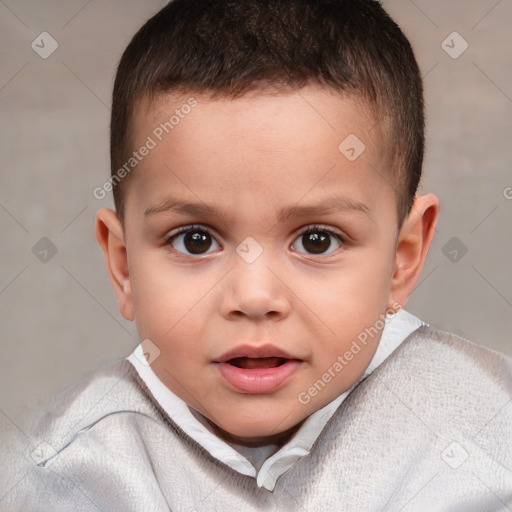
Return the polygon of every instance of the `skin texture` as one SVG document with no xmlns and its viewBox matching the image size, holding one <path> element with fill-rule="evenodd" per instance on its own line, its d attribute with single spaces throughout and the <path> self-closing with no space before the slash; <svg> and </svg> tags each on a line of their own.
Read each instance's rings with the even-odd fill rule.
<svg viewBox="0 0 512 512">
<path fill-rule="evenodd" d="M 399 233 L 397 226 L 397 199 L 386 157 L 385 140 L 361 103 L 314 85 L 295 91 L 277 94 L 251 94 L 235 100 L 215 99 L 193 94 L 198 103 L 139 163 L 127 182 L 124 228 L 114 212 L 104 208 L 97 213 L 96 234 L 104 253 L 123 317 L 135 321 L 140 339 L 149 339 L 160 349 L 160 355 L 151 365 L 154 372 L 173 392 L 208 419 L 225 439 L 248 445 L 285 442 L 303 420 L 351 387 L 360 378 L 376 351 L 381 331 L 305 405 L 298 399 L 346 352 L 362 330 L 374 326 L 387 310 L 405 303 L 420 275 L 435 228 L 440 204 L 434 195 L 419 196 Z M 256 347 L 272 343 L 301 361 L 296 371 L 275 391 L 267 393 L 244 393 L 230 388 L 215 363 L 224 353 L 242 344 Z M 190 97 L 165 94 L 138 104 L 133 121 L 134 147 L 141 147 L 159 124 L 167 120 Z M 354 162 L 348 160 L 337 147 L 349 134 L 356 134 L 367 148 Z M 203 242 L 204 254 L 192 254 L 183 234 L 169 241 L 178 228 L 192 225 Z M 333 198 L 344 208 L 329 213 L 292 211 L 285 219 L 277 213 L 285 208 L 327 204 Z M 172 200 L 211 206 L 218 214 L 161 209 Z M 250 264 L 236 250 L 242 246 L 255 255 L 253 246 L 240 245 L 251 236 L 263 252 Z M 312 253 L 306 233 L 324 237 L 319 253 Z M 325 234 L 325 229 L 340 235 L 343 241 Z"/>
</svg>

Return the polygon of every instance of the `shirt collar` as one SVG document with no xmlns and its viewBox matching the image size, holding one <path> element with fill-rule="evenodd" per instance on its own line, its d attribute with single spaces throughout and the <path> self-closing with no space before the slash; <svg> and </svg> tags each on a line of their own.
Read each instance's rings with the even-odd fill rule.
<svg viewBox="0 0 512 512">
<path fill-rule="evenodd" d="M 134 367 L 160 406 L 179 427 L 213 456 L 239 473 L 256 478 L 258 486 L 273 491 L 278 478 L 289 469 L 301 458 L 309 453 L 311 448 L 331 417 L 357 384 L 325 406 L 309 416 L 289 441 L 274 453 L 270 454 L 278 447 L 245 448 L 239 447 L 240 451 L 215 435 L 205 419 L 196 411 L 194 411 L 159 380 L 147 362 L 142 345 L 139 345 L 127 359 Z M 381 320 L 384 324 L 381 339 L 375 354 L 366 370 L 358 382 L 370 375 L 411 333 L 425 323 L 404 310 L 400 310 L 397 314 L 384 316 Z M 374 327 L 361 332 L 357 339 L 352 341 L 353 353 L 375 335 L 378 330 Z M 249 459 L 256 460 L 256 464 L 250 463 Z M 242 450 L 247 456 L 243 455 Z"/>
</svg>

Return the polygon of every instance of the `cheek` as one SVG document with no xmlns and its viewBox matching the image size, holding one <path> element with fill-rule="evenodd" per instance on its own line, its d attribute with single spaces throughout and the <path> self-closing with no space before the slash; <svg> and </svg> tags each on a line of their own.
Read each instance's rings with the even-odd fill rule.
<svg viewBox="0 0 512 512">
<path fill-rule="evenodd" d="M 385 309 L 392 279 L 395 252 L 391 241 L 386 241 L 389 243 L 382 243 L 374 246 L 373 250 L 368 251 L 359 258 L 353 267 L 353 274 L 349 284 L 353 290 L 354 296 L 369 304 L 373 304 L 379 308 L 379 313 L 381 308 Z"/>
<path fill-rule="evenodd" d="M 202 299 L 215 284 L 215 279 L 211 276 L 202 275 L 196 271 L 171 265 L 165 256 L 149 254 L 143 254 L 134 260 L 130 271 L 134 304 L 136 325 L 140 336 L 158 339 L 166 339 L 175 335 L 179 330 L 181 335 L 191 333 L 200 326 L 193 320 L 203 301 Z"/>
<path fill-rule="evenodd" d="M 387 258 L 368 257 L 361 252 L 348 259 L 346 264 L 335 269 L 325 271 L 322 275 L 318 273 L 302 275 L 296 282 L 300 284 L 294 290 L 298 296 L 320 316 L 330 318 L 333 322 L 354 319 L 370 318 L 376 316 L 386 309 L 391 280 L 392 259 L 388 256 Z"/>
<path fill-rule="evenodd" d="M 358 303 L 359 307 L 364 307 L 367 311 L 380 312 L 386 308 L 387 300 L 391 284 L 391 270 L 392 266 L 388 259 L 381 259 L 383 260 L 369 262 L 367 266 L 360 268 L 358 271 L 357 281 L 355 280 L 351 283 L 353 296 Z"/>
<path fill-rule="evenodd" d="M 344 267 L 328 273 L 320 281 L 316 275 L 308 279 L 303 279 L 300 288 L 296 290 L 297 296 L 302 299 L 308 310 L 315 314 L 309 318 L 316 324 L 316 330 L 324 335 L 317 341 L 322 344 L 322 350 L 316 351 L 315 355 L 320 367 L 327 368 L 334 363 L 338 355 L 342 355 L 351 348 L 353 341 L 364 337 L 364 332 L 370 332 L 359 349 L 354 348 L 358 353 L 352 360 L 344 372 L 345 377 L 350 378 L 358 373 L 360 368 L 365 368 L 374 354 L 383 324 L 382 315 L 386 312 L 391 279 L 391 269 L 392 265 L 390 255 L 386 258 L 367 257 L 361 253 L 360 257 L 355 257 Z"/>
</svg>

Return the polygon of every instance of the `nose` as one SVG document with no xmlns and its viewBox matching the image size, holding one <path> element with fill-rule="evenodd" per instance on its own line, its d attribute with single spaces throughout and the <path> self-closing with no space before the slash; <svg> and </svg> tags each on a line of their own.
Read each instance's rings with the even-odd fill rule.
<svg viewBox="0 0 512 512">
<path fill-rule="evenodd" d="M 269 268 L 269 261 L 262 255 L 254 262 L 248 263 L 236 255 L 235 268 L 228 274 L 221 301 L 221 312 L 223 317 L 227 319 L 247 318 L 257 322 L 265 319 L 277 321 L 286 318 L 291 312 L 290 291 L 276 270 Z"/>
</svg>

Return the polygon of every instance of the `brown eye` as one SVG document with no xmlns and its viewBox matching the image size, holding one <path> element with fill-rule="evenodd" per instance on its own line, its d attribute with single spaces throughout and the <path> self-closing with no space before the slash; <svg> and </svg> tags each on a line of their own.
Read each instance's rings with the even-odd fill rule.
<svg viewBox="0 0 512 512">
<path fill-rule="evenodd" d="M 302 234 L 293 245 L 292 248 L 297 251 L 317 255 L 321 255 L 328 254 L 335 251 L 343 245 L 341 236 L 331 231 L 321 228 L 312 228 Z M 300 247 L 295 247 L 296 244 Z"/>
<path fill-rule="evenodd" d="M 202 232 L 190 232 L 185 235 L 184 240 L 184 246 L 190 253 L 195 254 L 201 254 L 205 252 L 210 248 L 212 244 L 212 240 L 210 235 Z"/>
<path fill-rule="evenodd" d="M 316 254 L 321 254 L 325 252 L 330 248 L 331 242 L 328 235 L 321 233 L 307 233 L 302 236 L 302 243 L 304 248 L 309 252 Z"/>
<path fill-rule="evenodd" d="M 184 254 L 197 255 L 201 255 L 207 253 L 211 247 L 218 248 L 219 245 L 208 231 L 202 228 L 197 228 L 189 227 L 182 230 L 175 235 L 171 236 L 168 243 L 176 250 Z"/>
</svg>

